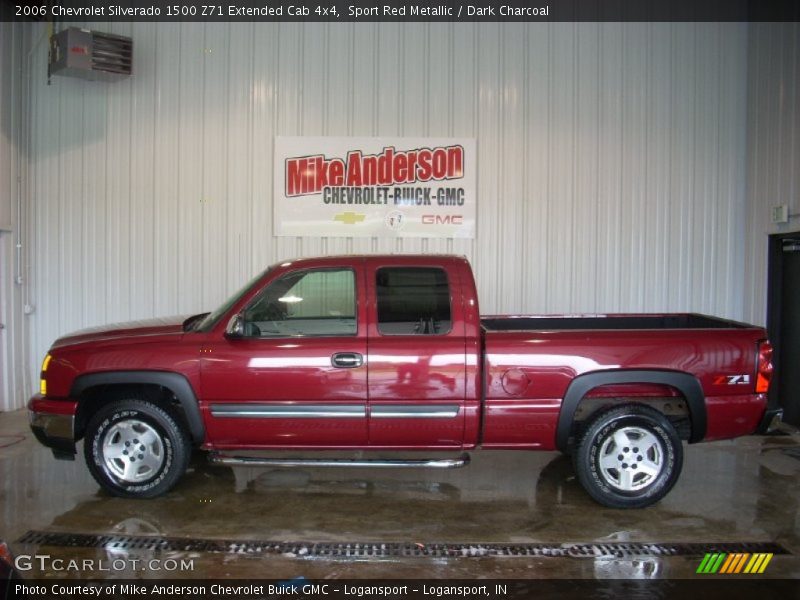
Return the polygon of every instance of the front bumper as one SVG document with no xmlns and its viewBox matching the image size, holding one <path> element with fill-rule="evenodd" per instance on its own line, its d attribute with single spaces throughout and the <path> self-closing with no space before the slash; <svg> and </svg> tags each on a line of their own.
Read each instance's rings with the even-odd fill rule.
<svg viewBox="0 0 800 600">
<path fill-rule="evenodd" d="M 52 449 L 54 456 L 59 459 L 74 460 L 75 454 L 75 409 L 76 403 L 68 401 L 64 402 L 45 399 L 38 395 L 32 398 L 28 404 L 30 426 L 34 435 L 40 443 Z"/>
<path fill-rule="evenodd" d="M 773 431 L 777 430 L 782 420 L 783 412 L 783 408 L 775 408 L 773 409 L 767 409 L 759 424 L 758 428 L 756 430 L 754 434 L 761 435 L 767 434 Z"/>
</svg>

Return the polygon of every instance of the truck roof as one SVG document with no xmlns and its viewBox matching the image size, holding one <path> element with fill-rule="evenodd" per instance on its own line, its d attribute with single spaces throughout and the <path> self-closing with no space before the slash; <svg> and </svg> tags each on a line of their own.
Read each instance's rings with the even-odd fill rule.
<svg viewBox="0 0 800 600">
<path fill-rule="evenodd" d="M 407 261 L 419 264 L 427 264 L 462 263 L 469 262 L 465 255 L 443 254 L 412 254 L 399 253 L 395 254 L 347 254 L 333 255 L 321 257 L 301 257 L 284 260 L 275 264 L 285 266 L 308 263 L 309 264 L 335 264 L 343 260 L 364 259 L 378 259 L 397 264 Z"/>
</svg>

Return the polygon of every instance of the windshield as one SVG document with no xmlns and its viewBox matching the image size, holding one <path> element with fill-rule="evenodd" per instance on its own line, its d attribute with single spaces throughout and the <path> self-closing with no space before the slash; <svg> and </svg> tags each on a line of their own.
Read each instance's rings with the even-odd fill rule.
<svg viewBox="0 0 800 600">
<path fill-rule="evenodd" d="M 232 308 L 250 289 L 255 283 L 270 271 L 272 267 L 269 267 L 254 277 L 213 312 L 209 313 L 203 320 L 198 323 L 194 330 L 201 332 L 208 332 L 216 325 L 220 318 Z"/>
</svg>

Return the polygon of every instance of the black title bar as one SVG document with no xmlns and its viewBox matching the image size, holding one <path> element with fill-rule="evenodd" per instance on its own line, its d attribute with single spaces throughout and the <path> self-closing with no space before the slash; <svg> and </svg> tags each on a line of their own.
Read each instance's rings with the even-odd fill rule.
<svg viewBox="0 0 800 600">
<path fill-rule="evenodd" d="M 338 0 L 43 0 L 0 0 L 0 20 L 42 20 L 63 22 L 110 21 L 303 22 L 605 22 L 712 21 L 800 21 L 800 0 L 560 0 L 456 1 Z"/>
<path fill-rule="evenodd" d="M 793 580 L 743 577 L 727 578 L 709 576 L 704 578 L 685 580 L 646 579 L 642 580 L 551 580 L 408 580 L 348 580 L 326 579 L 313 581 L 300 577 L 290 580 L 189 580 L 185 579 L 157 580 L 82 580 L 78 579 L 0 580 L 0 598 L 11 600 L 47 600 L 123 599 L 138 598 L 145 600 L 255 600 L 280 598 L 286 600 L 386 600 L 514 600 L 518 598 L 532 598 L 539 600 L 578 598 L 585 600 L 596 598 L 623 598 L 630 600 L 660 598 L 676 598 L 682 600 L 717 598 L 736 600 L 743 598 L 758 598 L 762 600 L 798 598 L 800 582 Z"/>
</svg>

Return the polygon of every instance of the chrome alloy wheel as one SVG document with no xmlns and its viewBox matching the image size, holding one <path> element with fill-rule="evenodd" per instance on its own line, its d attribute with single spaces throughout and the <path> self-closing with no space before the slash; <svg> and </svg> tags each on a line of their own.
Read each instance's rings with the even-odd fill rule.
<svg viewBox="0 0 800 600">
<path fill-rule="evenodd" d="M 599 455 L 599 474 L 609 486 L 623 492 L 635 492 L 645 488 L 657 480 L 664 467 L 665 453 L 662 442 L 651 432 L 644 428 L 629 426 L 618 430 L 602 442 Z"/>
<path fill-rule="evenodd" d="M 102 444 L 103 460 L 108 471 L 123 481 L 130 483 L 138 483 L 154 477 L 160 471 L 165 459 L 164 446 L 161 437 L 152 426 L 138 419 L 127 419 L 115 423 L 106 433 Z"/>
</svg>

